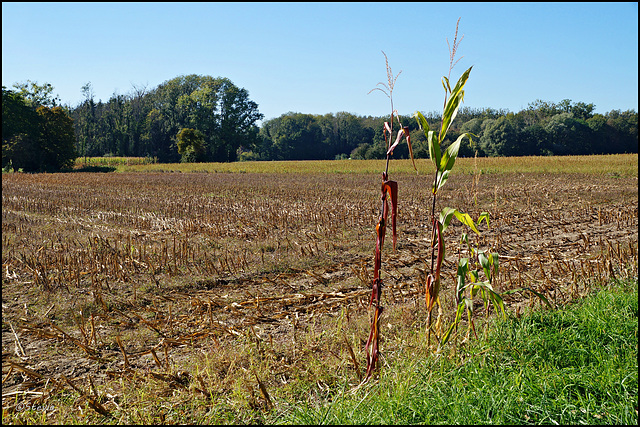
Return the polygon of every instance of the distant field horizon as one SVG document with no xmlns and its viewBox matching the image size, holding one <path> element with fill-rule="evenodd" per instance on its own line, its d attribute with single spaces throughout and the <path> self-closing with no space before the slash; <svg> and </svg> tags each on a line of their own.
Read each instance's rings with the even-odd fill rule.
<svg viewBox="0 0 640 427">
<path fill-rule="evenodd" d="M 89 157 L 86 164 L 116 167 L 115 172 L 161 172 L 244 173 L 379 173 L 384 170 L 385 160 L 357 160 L 353 159 L 337 160 L 303 160 L 257 161 L 222 163 L 149 163 L 149 158 L 101 157 Z M 638 176 L 638 153 L 631 154 L 619 154 L 576 156 L 537 156 L 458 158 L 453 174 L 522 173 L 566 173 L 611 174 L 622 176 Z M 391 168 L 394 173 L 416 173 L 410 159 L 394 159 Z M 415 159 L 418 174 L 432 174 L 432 164 L 426 159 Z M 76 167 L 84 164 L 84 157 L 79 157 L 76 161 Z"/>
</svg>

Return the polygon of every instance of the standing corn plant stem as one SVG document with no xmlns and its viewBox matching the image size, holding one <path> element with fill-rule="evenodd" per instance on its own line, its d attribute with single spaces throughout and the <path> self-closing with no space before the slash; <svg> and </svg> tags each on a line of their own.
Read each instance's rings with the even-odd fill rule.
<svg viewBox="0 0 640 427">
<path fill-rule="evenodd" d="M 391 204 L 391 214 L 393 247 L 395 252 L 397 237 L 396 226 L 398 185 L 396 181 L 389 180 L 389 163 L 394 150 L 404 137 L 408 144 L 410 155 L 413 162 L 413 154 L 408 127 L 403 127 L 398 114 L 393 105 L 393 91 L 397 78 L 401 72 L 394 76 L 385 53 L 382 52 L 385 57 L 387 76 L 387 83 L 378 82 L 378 86 L 368 93 L 378 90 L 382 92 L 390 99 L 391 107 L 391 114 L 390 121 L 384 123 L 383 134 L 387 150 L 385 170 L 382 174 L 381 199 L 380 217 L 376 226 L 376 245 L 374 263 L 374 275 L 372 285 L 372 293 L 369 306 L 374 308 L 369 337 L 365 346 L 367 362 L 367 367 L 364 381 L 368 380 L 376 368 L 379 356 L 379 330 L 380 318 L 383 311 L 381 300 L 383 283 L 380 276 L 382 257 L 382 251 L 386 230 L 390 198 Z M 393 134 L 394 113 L 400 127 L 395 142 L 392 143 Z"/>
<path fill-rule="evenodd" d="M 428 346 L 430 342 L 432 328 L 432 312 L 435 305 L 439 300 L 441 268 L 445 257 L 445 248 L 443 234 L 453 216 L 479 234 L 474 222 L 469 215 L 452 208 L 445 208 L 436 219 L 436 206 L 438 191 L 444 186 L 455 163 L 462 139 L 466 137 L 471 141 L 471 133 L 463 133 L 450 145 L 443 152 L 441 146 L 464 98 L 464 87 L 469 77 L 472 67 L 464 71 L 452 90 L 449 79 L 453 68 L 461 58 L 455 59 L 457 49 L 463 37 L 458 40 L 458 20 L 453 45 L 449 45 L 450 63 L 448 76 L 441 79 L 445 92 L 443 111 L 440 132 L 431 130 L 427 121 L 423 114 L 418 111 L 414 115 L 427 140 L 430 158 L 436 167 L 432 187 L 432 202 L 430 220 L 432 226 L 431 237 L 431 256 L 430 269 L 425 278 L 425 300 L 428 314 L 427 327 Z"/>
</svg>

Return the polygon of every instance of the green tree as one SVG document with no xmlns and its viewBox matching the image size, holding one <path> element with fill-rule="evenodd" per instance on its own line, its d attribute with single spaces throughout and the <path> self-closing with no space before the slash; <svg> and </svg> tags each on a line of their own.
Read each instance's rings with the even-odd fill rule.
<svg viewBox="0 0 640 427">
<path fill-rule="evenodd" d="M 91 155 L 152 156 L 163 162 L 175 162 L 181 158 L 177 145 L 177 134 L 182 128 L 198 129 L 205 137 L 203 161 L 232 161 L 237 159 L 237 153 L 261 144 L 258 138 L 258 128 L 255 123 L 263 117 L 258 111 L 257 104 L 249 99 L 247 90 L 236 87 L 229 79 L 191 74 L 171 79 L 150 90 L 143 86 L 133 86 L 132 91 L 127 95 L 115 94 L 105 103 L 92 101 L 92 92 L 90 84 L 83 86 L 84 102 L 73 110 L 73 115 L 77 136 L 77 145 L 82 152 Z"/>
<path fill-rule="evenodd" d="M 247 91 L 236 86 L 227 78 L 215 78 L 208 76 L 193 75 L 181 76 L 165 82 L 152 92 L 153 99 L 152 106 L 159 111 L 164 122 L 162 127 L 164 132 L 174 137 L 181 128 L 191 128 L 200 130 L 205 137 L 205 144 L 207 160 L 214 161 L 234 161 L 241 146 L 249 147 L 258 143 L 258 129 L 254 123 L 263 118 L 256 103 L 250 100 Z"/>
<path fill-rule="evenodd" d="M 611 130 L 607 123 L 607 119 L 601 114 L 596 114 L 586 120 L 586 122 L 592 132 L 592 153 L 597 154 L 603 154 L 608 153 L 611 148 L 608 143 L 608 134 Z"/>
<path fill-rule="evenodd" d="M 91 81 L 82 86 L 81 91 L 85 99 L 72 113 L 74 118 L 74 126 L 77 142 L 77 148 L 80 155 L 84 157 L 86 162 L 87 154 L 89 147 L 95 146 L 96 105 L 94 99 L 94 93 Z"/>
<path fill-rule="evenodd" d="M 38 171 L 54 171 L 71 168 L 76 157 L 75 142 L 75 137 L 72 120 L 62 107 L 49 107 L 41 105 L 34 109 L 36 102 L 27 100 L 23 94 L 2 88 L 3 131 L 3 167 L 10 165 L 15 169 L 22 169 L 29 172 Z"/>
<path fill-rule="evenodd" d="M 584 120 L 576 119 L 571 112 L 564 112 L 554 116 L 545 124 L 545 129 L 548 134 L 549 148 L 554 155 L 583 155 L 592 153 L 592 131 Z"/>
<path fill-rule="evenodd" d="M 165 161 L 168 156 L 169 148 L 171 144 L 171 140 L 164 130 L 164 126 L 166 121 L 162 113 L 157 108 L 152 108 L 147 114 L 144 120 L 143 128 L 144 130 L 141 138 L 144 149 L 144 154 L 153 157 L 158 157 L 161 161 Z"/>
<path fill-rule="evenodd" d="M 60 99 L 57 95 L 53 95 L 54 87 L 49 83 L 45 83 L 41 86 L 36 82 L 32 82 L 28 79 L 26 82 L 20 83 L 16 83 L 13 85 L 21 96 L 26 100 L 27 104 L 35 108 L 43 106 L 52 108 L 60 104 Z"/>
<path fill-rule="evenodd" d="M 548 154 L 551 152 L 542 152 L 543 147 L 549 147 L 549 136 L 541 123 L 536 123 L 525 127 L 520 133 L 519 138 L 519 142 L 522 154 L 523 155 L 535 155 Z"/>
<path fill-rule="evenodd" d="M 38 117 L 33 108 L 29 106 L 23 96 L 16 92 L 8 89 L 3 86 L 2 89 L 2 167 L 12 167 L 17 170 L 19 169 L 28 170 L 37 170 L 38 166 L 38 160 L 34 153 L 38 153 L 37 141 Z"/>
<path fill-rule="evenodd" d="M 525 121 L 526 125 L 530 125 L 534 123 L 538 123 L 548 119 L 561 112 L 555 103 L 551 102 L 545 101 L 539 99 L 527 105 L 529 106 L 525 111 L 526 119 Z"/>
<path fill-rule="evenodd" d="M 577 102 L 570 108 L 570 112 L 572 113 L 575 118 L 587 121 L 589 119 L 593 116 L 593 111 L 595 110 L 595 106 L 593 103 L 587 104 L 583 102 Z"/>
<path fill-rule="evenodd" d="M 283 160 L 308 160 L 328 158 L 326 147 L 323 143 L 323 137 L 322 130 L 315 116 L 307 114 L 289 112 L 277 118 L 270 120 L 263 124 L 264 131 L 260 134 L 271 141 L 271 154 L 274 159 Z"/>
<path fill-rule="evenodd" d="M 370 148 L 371 144 L 364 143 L 353 149 L 350 154 L 350 158 L 358 160 L 362 160 L 366 159 L 366 154 L 368 149 Z"/>
<path fill-rule="evenodd" d="M 219 88 L 220 94 L 220 121 L 218 129 L 211 141 L 213 145 L 210 150 L 213 154 L 213 161 L 236 161 L 238 149 L 243 146 L 252 147 L 257 141 L 258 128 L 255 123 L 263 118 L 263 114 L 259 113 L 257 103 L 249 99 L 249 94 L 247 90 L 236 86 L 227 78 L 218 78 L 220 84 Z"/>
<path fill-rule="evenodd" d="M 638 153 L 638 113 L 631 110 L 623 111 L 617 110 L 613 110 L 606 114 L 607 124 L 609 127 L 609 143 L 611 146 L 611 153 Z"/>
<path fill-rule="evenodd" d="M 349 153 L 361 144 L 371 141 L 375 133 L 373 129 L 365 126 L 363 120 L 353 114 L 345 112 L 338 112 L 335 116 L 335 128 L 336 130 L 335 137 L 331 144 L 332 150 L 329 157 L 335 156 L 336 154 Z"/>
<path fill-rule="evenodd" d="M 34 109 L 29 106 L 23 96 L 2 86 L 2 168 L 11 167 L 17 170 L 21 169 L 29 171 L 37 170 L 39 165 L 36 153 L 38 153 L 37 139 L 39 118 Z"/>
<path fill-rule="evenodd" d="M 40 118 L 40 170 L 53 171 L 68 169 L 72 168 L 77 155 L 75 147 L 75 137 L 72 119 L 68 115 L 62 107 L 55 107 L 51 108 L 43 106 L 39 106 L 36 111 Z"/>
<path fill-rule="evenodd" d="M 200 162 L 203 160 L 205 152 L 205 138 L 201 131 L 189 128 L 182 128 L 177 135 L 177 145 L 178 151 L 181 156 L 181 162 L 184 163 Z"/>
<path fill-rule="evenodd" d="M 522 155 L 519 145 L 518 136 L 518 130 L 512 112 L 509 115 L 498 118 L 499 119 L 485 121 L 486 125 L 480 139 L 480 145 L 483 151 L 490 156 L 515 156 Z"/>
<path fill-rule="evenodd" d="M 144 126 L 146 117 L 150 108 L 150 100 L 148 96 L 148 91 L 146 86 L 140 86 L 132 85 L 132 92 L 128 98 L 128 113 L 130 117 L 128 127 L 130 147 L 128 147 L 132 156 L 146 157 L 151 155 L 145 144 L 143 137 L 145 130 Z"/>
</svg>

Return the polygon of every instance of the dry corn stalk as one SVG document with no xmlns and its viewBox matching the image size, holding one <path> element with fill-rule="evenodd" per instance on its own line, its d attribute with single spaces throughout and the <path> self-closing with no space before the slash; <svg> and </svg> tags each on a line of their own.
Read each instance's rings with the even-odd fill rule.
<svg viewBox="0 0 640 427">
<path fill-rule="evenodd" d="M 365 347 L 367 363 L 366 373 L 364 381 L 368 380 L 376 368 L 379 356 L 379 342 L 380 320 L 383 310 L 380 302 L 382 292 L 383 282 L 380 276 L 382 257 L 382 249 L 386 232 L 389 209 L 389 199 L 391 203 L 391 216 L 393 247 L 395 252 L 397 240 L 396 221 L 398 196 L 398 186 L 397 182 L 389 180 L 388 173 L 390 159 L 394 150 L 402 140 L 406 139 L 412 161 L 413 155 L 408 127 L 403 127 L 397 114 L 393 107 L 393 89 L 398 75 L 394 76 L 388 63 L 387 57 L 384 53 L 387 71 L 388 84 L 378 83 L 387 89 L 376 88 L 372 90 L 379 90 L 389 97 L 391 104 L 391 121 L 384 123 L 383 132 L 387 150 L 386 155 L 386 168 L 382 175 L 381 196 L 382 203 L 380 216 L 376 228 L 376 244 L 374 264 L 374 275 L 372 283 L 372 292 L 369 305 L 374 307 L 374 312 L 372 320 L 370 333 Z M 401 127 L 393 144 L 392 144 L 394 113 Z"/>
</svg>

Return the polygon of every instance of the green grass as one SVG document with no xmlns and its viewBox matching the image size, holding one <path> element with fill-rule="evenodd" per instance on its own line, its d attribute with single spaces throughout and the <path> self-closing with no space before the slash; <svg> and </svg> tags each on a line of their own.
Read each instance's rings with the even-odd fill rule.
<svg viewBox="0 0 640 427">
<path fill-rule="evenodd" d="M 458 158 L 453 174 L 471 174 L 475 172 L 482 174 L 493 173 L 573 173 L 606 174 L 614 176 L 638 176 L 638 154 L 631 154 L 579 156 L 521 157 L 504 157 L 470 158 Z M 307 161 L 259 161 L 224 163 L 204 163 L 142 164 L 138 162 L 112 162 L 108 166 L 115 166 L 118 172 L 177 172 L 186 173 L 190 172 L 211 173 L 297 173 L 358 174 L 379 174 L 384 168 L 385 160 L 309 160 Z M 415 173 L 411 160 L 394 160 L 393 168 L 395 174 L 404 173 Z M 421 175 L 433 173 L 433 165 L 428 159 L 416 159 L 416 167 Z"/>
<path fill-rule="evenodd" d="M 497 321 L 490 327 L 487 336 L 452 354 L 441 354 L 402 363 L 395 362 L 384 368 L 379 382 L 373 382 L 352 393 L 347 390 L 338 390 L 314 402 L 306 401 L 283 404 L 277 422 L 303 424 L 560 424 L 638 424 L 638 294 L 637 280 L 632 283 L 617 283 L 557 311 L 547 310 L 529 313 L 523 317 Z"/>
</svg>

